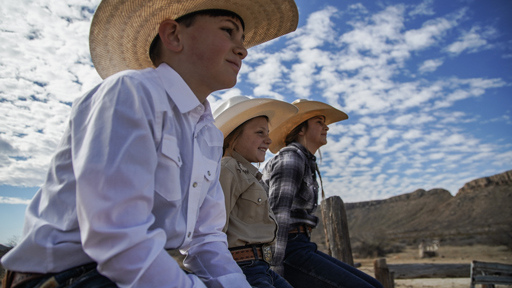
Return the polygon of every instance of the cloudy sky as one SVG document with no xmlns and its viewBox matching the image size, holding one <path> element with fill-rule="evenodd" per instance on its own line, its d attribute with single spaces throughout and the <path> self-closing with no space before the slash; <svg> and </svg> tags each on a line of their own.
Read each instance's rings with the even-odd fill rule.
<svg viewBox="0 0 512 288">
<path fill-rule="evenodd" d="M 340 195 L 345 202 L 353 202 L 387 198 L 420 189 L 445 188 L 454 195 L 468 181 L 512 169 L 512 11 L 512 1 L 506 0 L 419 0 L 362 1 L 344 0 L 296 0 L 300 16 L 298 30 L 271 42 L 250 49 L 234 88 L 212 94 L 209 98 L 214 108 L 231 96 L 269 97 L 290 102 L 299 98 L 322 101 L 338 107 L 349 115 L 348 120 L 330 126 L 328 144 L 321 149 L 321 168 L 326 195 Z M 70 111 L 72 101 L 101 81 L 91 62 L 88 46 L 89 23 L 99 0 L 20 0 L 2 2 L 0 20 L 0 220 L 0 244 L 21 236 L 24 211 L 29 200 L 43 182 L 50 159 L 61 136 Z"/>
</svg>

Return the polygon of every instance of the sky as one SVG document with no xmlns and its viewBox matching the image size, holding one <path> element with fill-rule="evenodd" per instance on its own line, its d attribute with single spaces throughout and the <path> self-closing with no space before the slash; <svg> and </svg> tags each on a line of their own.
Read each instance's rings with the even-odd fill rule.
<svg viewBox="0 0 512 288">
<path fill-rule="evenodd" d="M 445 188 L 454 196 L 467 181 L 500 173 L 512 168 L 512 0 L 418 0 L 363 1 L 343 0 L 296 0 L 299 11 L 299 24 L 296 31 L 267 43 L 249 49 L 235 87 L 213 93 L 208 98 L 214 109 L 227 98 L 238 95 L 271 98 L 291 102 L 299 98 L 326 102 L 347 113 L 350 119 L 330 125 L 327 145 L 321 148 L 319 164 L 326 196 L 339 195 L 346 203 L 388 198 L 421 189 Z M 88 43 L 90 20 L 100 0 L 2 0 L 0 14 L 0 244 L 21 238 L 24 214 L 28 203 L 44 180 L 49 163 L 66 125 L 72 102 L 101 81 L 91 62 Z M 273 155 L 268 151 L 267 160 Z"/>
</svg>

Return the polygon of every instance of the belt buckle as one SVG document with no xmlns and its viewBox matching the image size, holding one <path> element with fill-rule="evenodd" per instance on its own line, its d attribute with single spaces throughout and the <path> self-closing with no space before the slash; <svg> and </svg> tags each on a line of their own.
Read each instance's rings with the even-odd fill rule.
<svg viewBox="0 0 512 288">
<path fill-rule="evenodd" d="M 269 264 L 271 264 L 272 256 L 271 245 L 269 244 L 263 244 L 261 248 L 262 249 L 263 259 L 263 260 Z"/>
<path fill-rule="evenodd" d="M 306 233 L 309 238 L 311 238 L 311 231 L 307 225 L 305 225 L 303 226 Z"/>
</svg>

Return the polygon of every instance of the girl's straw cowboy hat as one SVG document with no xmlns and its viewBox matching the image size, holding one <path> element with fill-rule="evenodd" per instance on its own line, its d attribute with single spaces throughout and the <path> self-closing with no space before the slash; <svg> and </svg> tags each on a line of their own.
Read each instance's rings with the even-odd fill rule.
<svg viewBox="0 0 512 288">
<path fill-rule="evenodd" d="M 296 113 L 298 109 L 293 105 L 283 101 L 265 98 L 259 98 L 251 99 L 245 96 L 235 96 L 224 102 L 214 111 L 213 115 L 215 119 L 215 124 L 224 135 L 224 138 L 228 136 L 234 129 L 248 120 L 260 116 L 265 116 L 268 118 L 270 131 Z"/>
<path fill-rule="evenodd" d="M 274 128 L 269 135 L 272 140 L 269 149 L 272 153 L 276 154 L 281 148 L 285 147 L 285 138 L 292 130 L 303 122 L 315 116 L 324 116 L 326 125 L 348 119 L 348 115 L 345 113 L 325 103 L 317 101 L 311 101 L 304 99 L 298 99 L 291 103 L 298 108 L 298 112 L 280 125 Z"/>
<path fill-rule="evenodd" d="M 149 48 L 153 40 L 158 33 L 159 24 L 165 19 L 175 19 L 193 12 L 210 9 L 221 9 L 230 11 L 235 13 L 243 19 L 245 26 L 245 34 L 244 47 L 248 48 L 296 30 L 298 22 L 298 11 L 294 0 L 103 0 L 97 8 L 91 24 L 89 41 L 92 60 L 97 71 L 103 79 L 122 70 L 133 69 L 143 69 L 153 66 L 149 56 Z"/>
</svg>

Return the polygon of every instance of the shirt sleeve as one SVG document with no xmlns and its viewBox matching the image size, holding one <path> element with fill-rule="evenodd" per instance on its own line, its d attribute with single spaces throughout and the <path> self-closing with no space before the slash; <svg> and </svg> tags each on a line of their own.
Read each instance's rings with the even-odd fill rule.
<svg viewBox="0 0 512 288">
<path fill-rule="evenodd" d="M 270 197 L 269 201 L 279 227 L 276 241 L 274 247 L 274 253 L 272 261 L 272 269 L 277 273 L 283 276 L 284 269 L 283 264 L 288 237 L 288 232 L 290 229 L 290 215 L 295 195 L 300 188 L 304 174 L 304 162 L 299 154 L 294 151 L 282 151 L 285 153 L 279 153 L 276 157 L 275 161 L 272 161 L 270 175 L 268 183 Z"/>
<path fill-rule="evenodd" d="M 152 213 L 154 198 L 154 177 L 157 164 L 157 155 L 152 132 L 152 105 L 148 90 L 137 80 L 127 77 L 115 78 L 106 81 L 81 102 L 71 119 L 73 169 L 75 174 L 77 199 L 76 210 L 84 250 L 98 265 L 99 272 L 113 281 L 120 287 L 205 287 L 196 276 L 184 274 L 178 264 L 164 249 L 167 234 L 161 229 L 149 229 L 155 219 Z"/>
<path fill-rule="evenodd" d="M 226 214 L 224 196 L 218 177 L 217 177 L 211 186 L 201 207 L 198 218 L 197 224 L 194 231 L 194 237 L 186 253 L 186 257 L 184 261 L 184 265 L 203 280 L 207 287 L 236 287 L 249 288 L 251 287 L 241 269 L 233 259 L 228 249 L 226 234 L 222 231 L 226 222 Z M 220 160 L 217 170 L 217 176 L 220 171 Z"/>
</svg>

